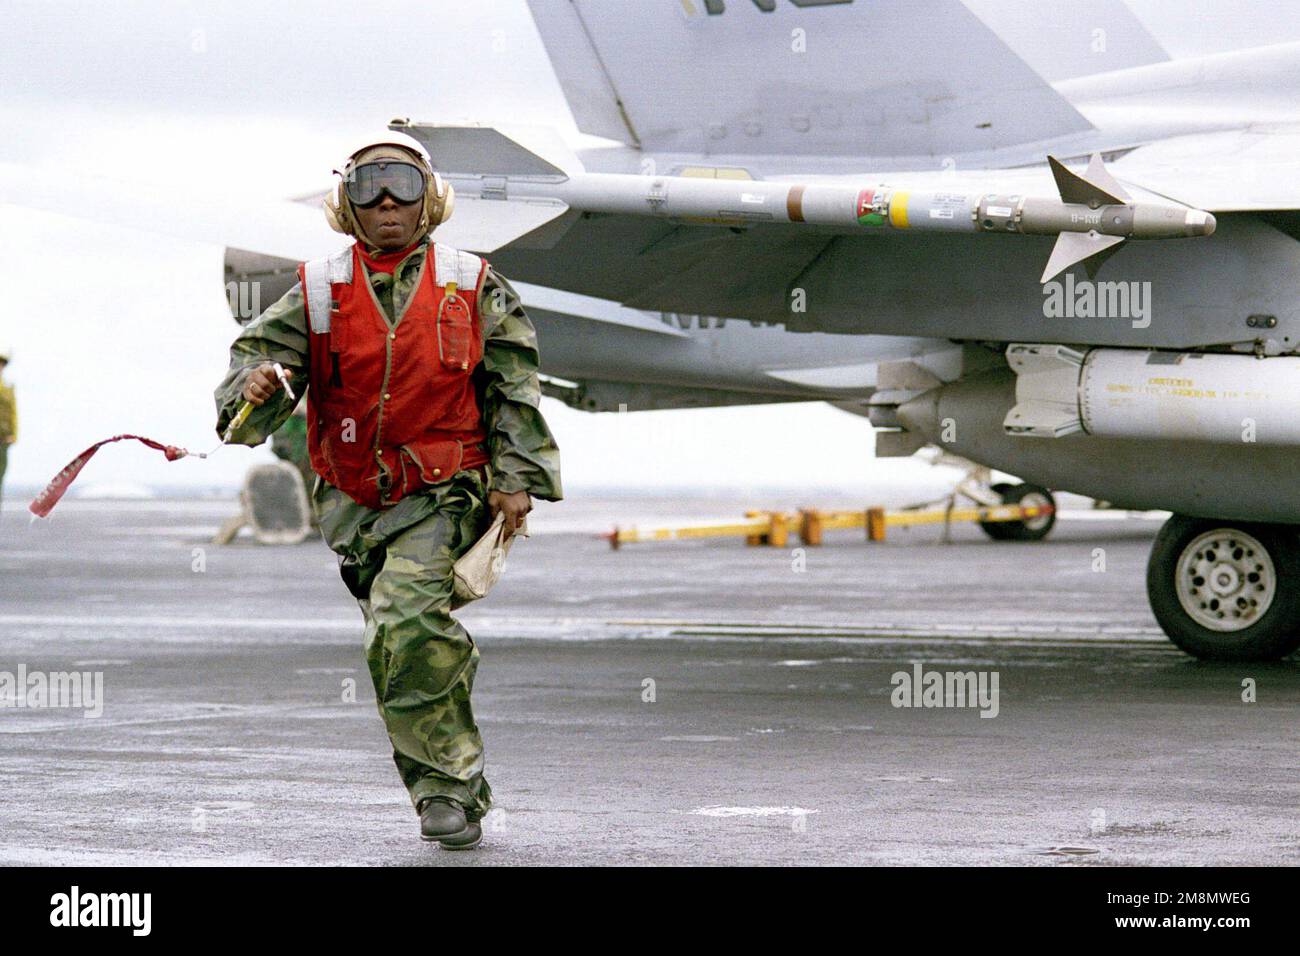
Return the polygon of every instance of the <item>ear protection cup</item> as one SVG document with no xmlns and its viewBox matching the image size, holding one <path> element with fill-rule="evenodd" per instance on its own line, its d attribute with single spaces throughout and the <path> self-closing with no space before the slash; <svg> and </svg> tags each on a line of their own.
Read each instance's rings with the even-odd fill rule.
<svg viewBox="0 0 1300 956">
<path fill-rule="evenodd" d="M 345 200 L 342 193 L 342 182 L 340 181 L 331 193 L 326 195 L 323 201 L 323 210 L 329 226 L 333 231 L 350 236 L 353 232 L 353 227 L 349 204 Z"/>
<path fill-rule="evenodd" d="M 450 218 L 454 209 L 455 194 L 452 186 L 444 181 L 441 176 L 426 165 L 421 156 L 421 163 L 429 179 L 425 200 L 425 216 L 431 229 L 442 224 Z"/>
</svg>

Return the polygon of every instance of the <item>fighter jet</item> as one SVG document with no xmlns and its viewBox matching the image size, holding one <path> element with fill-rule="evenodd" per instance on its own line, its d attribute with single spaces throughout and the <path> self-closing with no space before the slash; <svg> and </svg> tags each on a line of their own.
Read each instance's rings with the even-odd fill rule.
<svg viewBox="0 0 1300 956">
<path fill-rule="evenodd" d="M 531 0 L 530 7 L 579 127 L 609 144 L 575 151 L 547 131 L 396 121 L 391 126 L 422 141 L 460 197 L 451 241 L 487 254 L 510 277 L 582 296 L 623 331 L 586 360 L 547 324 L 547 370 L 584 384 L 593 406 L 659 407 L 710 391 L 731 401 L 798 395 L 849 383 L 838 398 L 865 403 L 885 453 L 909 453 L 927 443 L 1042 486 L 1098 497 L 1123 508 L 1172 510 L 1153 547 L 1145 580 L 1155 617 L 1176 645 L 1203 659 L 1276 659 L 1300 647 L 1300 496 L 1285 482 L 1300 464 L 1300 190 L 1288 167 L 1300 139 L 1300 44 L 1287 44 L 1176 61 L 1141 50 L 1124 68 L 1048 80 L 958 0 L 675 0 L 633 6 L 617 0 Z M 683 314 L 728 326 L 780 329 L 791 359 L 801 335 L 845 350 L 830 364 L 824 351 L 761 370 L 764 387 L 679 341 Z M 1080 51 L 1098 37 L 1075 33 Z"/>
<path fill-rule="evenodd" d="M 1145 581 L 1155 617 L 1177 646 L 1201 658 L 1265 661 L 1300 647 L 1300 497 L 1285 482 L 1299 464 L 1300 188 L 1289 174 L 1300 134 L 1300 43 L 1171 60 L 1118 0 L 1040 0 L 1032 5 L 982 0 L 529 0 L 534 20 L 579 128 L 600 143 L 576 148 L 552 130 L 395 120 L 391 128 L 420 140 L 457 191 L 457 211 L 438 239 L 486 255 L 515 283 L 538 327 L 551 393 L 589 411 L 820 400 L 870 417 L 881 455 L 908 455 L 927 445 L 1025 480 L 994 492 L 1011 500 L 1049 488 L 1077 492 L 1125 508 L 1174 512 L 1154 543 Z M 165 211 L 150 219 L 160 230 L 223 242 L 234 311 L 252 317 L 237 292 L 256 282 L 264 304 L 290 286 L 297 262 L 338 248 L 318 217 L 320 192 L 273 208 L 191 200 L 170 226 Z M 24 179 L 23 201 L 49 209 L 75 208 L 76 185 Z M 120 200 L 121 192 L 98 190 L 98 208 Z"/>
</svg>

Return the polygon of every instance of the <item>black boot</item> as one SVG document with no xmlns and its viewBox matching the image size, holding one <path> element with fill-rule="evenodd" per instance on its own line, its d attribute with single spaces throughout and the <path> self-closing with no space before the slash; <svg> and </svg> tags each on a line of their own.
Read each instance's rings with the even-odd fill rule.
<svg viewBox="0 0 1300 956">
<path fill-rule="evenodd" d="M 482 831 L 478 820 L 468 820 L 465 810 L 447 797 L 431 797 L 420 802 L 421 839 L 430 842 L 437 841 L 442 848 L 452 850 L 471 849 L 481 841 Z"/>
</svg>

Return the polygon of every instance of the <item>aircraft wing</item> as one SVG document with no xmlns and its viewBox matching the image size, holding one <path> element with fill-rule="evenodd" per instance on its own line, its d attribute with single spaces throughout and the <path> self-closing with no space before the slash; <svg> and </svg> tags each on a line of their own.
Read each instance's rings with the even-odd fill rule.
<svg viewBox="0 0 1300 956">
<path fill-rule="evenodd" d="M 242 198 L 236 195 L 177 190 L 173 195 L 150 185 L 89 176 L 53 176 L 46 170 L 0 162 L 0 202 L 100 222 L 132 226 L 174 238 L 237 248 L 298 262 L 333 252 L 343 244 L 343 238 L 329 230 L 317 205 L 286 200 Z"/>
<path fill-rule="evenodd" d="M 725 315 L 756 318 L 786 311 L 784 299 L 802 271 L 837 245 L 905 241 L 907 236 L 937 234 L 953 242 L 985 243 L 987 253 L 1012 235 L 1053 237 L 1056 241 L 1039 278 L 1043 283 L 1081 262 L 1091 273 L 1127 239 L 1168 239 L 1210 235 L 1216 226 L 1212 215 L 1116 180 L 1096 153 L 1081 172 L 1049 157 L 1049 167 L 956 172 L 950 169 L 853 176 L 809 176 L 759 180 L 740 168 L 681 165 L 665 175 L 587 172 L 568 155 L 542 155 L 498 129 L 398 121 L 391 127 L 422 141 L 460 197 L 471 197 L 475 205 L 457 207 L 462 229 L 470 230 L 477 210 L 520 208 L 547 221 L 498 247 L 476 246 L 521 279 L 612 300 L 633 308 L 687 312 L 722 307 Z M 470 165 L 475 158 L 491 170 L 484 174 Z"/>
<path fill-rule="evenodd" d="M 239 193 L 168 191 L 151 185 L 91 176 L 51 176 L 47 170 L 0 162 L 0 203 L 117 225 L 135 225 L 154 233 L 193 242 L 214 244 L 275 260 L 275 268 L 330 254 L 351 241 L 329 229 L 320 210 L 325 191 L 297 199 L 251 198 Z M 480 201 L 470 196 L 459 198 L 454 218 L 438 229 L 439 241 L 465 249 L 493 249 L 555 218 L 561 207 L 544 201 L 509 205 Z M 261 262 L 247 271 L 262 271 L 267 264 Z"/>
<path fill-rule="evenodd" d="M 1140 147 L 1109 165 L 1113 174 L 1122 181 L 1138 183 L 1153 193 L 1212 212 L 1300 210 L 1300 178 L 1296 174 L 1296 158 L 1300 153 L 1300 126 L 1260 127 L 1175 137 Z"/>
</svg>

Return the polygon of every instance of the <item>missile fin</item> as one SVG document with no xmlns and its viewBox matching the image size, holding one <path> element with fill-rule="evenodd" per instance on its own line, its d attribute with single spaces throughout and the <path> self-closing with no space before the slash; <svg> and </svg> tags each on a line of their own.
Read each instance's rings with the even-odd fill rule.
<svg viewBox="0 0 1300 956">
<path fill-rule="evenodd" d="M 1124 202 L 1130 201 L 1131 197 L 1120 183 L 1111 175 L 1104 162 L 1100 153 L 1094 152 L 1091 156 L 1083 177 L 1092 184 L 1101 188 L 1108 194 L 1115 197 Z"/>
<path fill-rule="evenodd" d="M 1102 264 L 1114 254 L 1119 249 L 1122 242 L 1122 237 L 1106 237 L 1112 239 L 1119 239 L 1119 241 L 1109 243 L 1084 260 L 1083 264 L 1087 275 L 1090 280 L 1095 279 Z"/>
<path fill-rule="evenodd" d="M 1087 233 L 1064 232 L 1060 233 L 1040 280 L 1044 284 L 1076 264 L 1083 262 L 1090 278 L 1094 278 L 1100 265 L 1115 252 L 1119 244 L 1124 241 L 1124 237 L 1104 235 L 1091 231 Z"/>
<path fill-rule="evenodd" d="M 1054 157 L 1049 155 L 1048 161 L 1063 202 L 1091 205 L 1125 204 L 1130 198 L 1126 191 L 1109 173 L 1099 153 L 1093 153 L 1084 175 L 1076 174 Z"/>
<path fill-rule="evenodd" d="M 1060 438 L 1084 430 L 1077 394 L 1081 371 L 1086 354 L 1062 345 L 1011 343 L 1005 353 L 1008 363 L 1016 375 L 1016 405 L 1004 416 L 1003 429 L 1009 435 L 1045 438 Z"/>
</svg>

